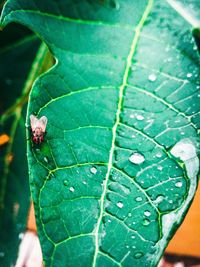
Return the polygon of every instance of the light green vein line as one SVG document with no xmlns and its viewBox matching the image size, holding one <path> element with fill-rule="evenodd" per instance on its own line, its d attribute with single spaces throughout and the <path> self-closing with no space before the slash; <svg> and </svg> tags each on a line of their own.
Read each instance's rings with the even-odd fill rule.
<svg viewBox="0 0 200 267">
<path fill-rule="evenodd" d="M 71 240 L 84 237 L 87 236 L 91 236 L 91 237 L 95 236 L 91 233 L 83 233 L 78 235 L 72 236 L 71 236 L 63 240 L 58 242 L 58 243 L 55 244 L 55 248 L 61 244 L 69 242 Z"/>
<path fill-rule="evenodd" d="M 39 109 L 38 114 L 39 115 L 42 110 L 52 103 L 66 97 L 69 97 L 75 94 L 83 93 L 85 92 L 98 90 L 103 89 L 117 89 L 116 87 L 112 86 L 101 86 L 99 87 L 91 87 L 85 88 L 75 91 L 70 92 L 66 94 L 62 95 L 52 99 L 48 102 L 42 107 Z"/>
<path fill-rule="evenodd" d="M 120 173 L 124 176 L 128 178 L 126 179 L 129 179 L 130 182 L 136 186 L 139 190 L 148 200 L 152 207 L 156 210 L 158 214 L 160 213 L 158 209 L 154 204 L 149 196 L 146 192 L 139 184 L 140 183 L 138 183 L 130 177 L 128 177 L 130 176 L 116 167 L 113 166 L 112 168 L 116 170 L 116 171 Z"/>
<path fill-rule="evenodd" d="M 104 253 L 106 252 L 101 251 L 98 253 L 105 257 L 109 259 L 110 260 L 111 260 L 116 264 L 119 266 L 123 266 L 108 254 Z"/>
<path fill-rule="evenodd" d="M 114 126 L 113 127 L 113 135 L 110 153 L 109 157 L 108 170 L 106 175 L 104 187 L 102 195 L 100 202 L 100 212 L 99 219 L 98 219 L 95 231 L 95 251 L 93 261 L 93 265 L 91 266 L 95 267 L 99 248 L 99 232 L 104 210 L 104 201 L 106 194 L 107 186 L 112 165 L 113 156 L 115 148 L 115 144 L 117 128 L 120 122 L 120 116 L 122 105 L 124 90 L 126 86 L 128 79 L 129 72 L 131 68 L 132 60 L 134 54 L 136 50 L 137 45 L 140 35 L 141 30 L 148 15 L 149 14 L 153 4 L 153 0 L 149 0 L 149 1 L 141 19 L 139 23 L 136 28 L 135 34 L 131 45 L 130 51 L 128 56 L 122 84 L 120 87 L 119 94 L 119 98 L 118 107 L 116 115 L 116 121 Z"/>
<path fill-rule="evenodd" d="M 33 15 L 40 15 L 40 17 L 47 17 L 53 19 L 55 19 L 61 22 L 65 21 L 66 22 L 78 24 L 93 26 L 101 26 L 117 28 L 123 28 L 127 29 L 132 30 L 130 25 L 128 24 L 123 24 L 115 23 L 117 24 L 109 23 L 104 21 L 90 20 L 84 20 L 76 18 L 64 17 L 60 15 L 57 15 L 49 13 L 42 12 L 38 10 L 27 10 L 18 9 L 14 10 L 5 15 L 0 22 L 1 25 L 4 26 L 7 24 L 6 19 L 13 15 L 15 13 L 21 12 L 22 13 L 29 13 Z M 4 13 L 3 11 L 2 13 Z"/>
<path fill-rule="evenodd" d="M 141 131 L 137 129 L 132 126 L 127 125 L 121 122 L 118 124 L 121 125 L 132 130 L 133 131 L 134 131 L 143 136 L 147 139 L 152 142 L 158 147 L 161 148 L 168 156 L 168 154 L 164 146 L 163 146 L 157 142 L 155 142 L 157 141 L 147 135 Z"/>
<path fill-rule="evenodd" d="M 174 106 L 163 99 L 152 93 L 141 88 L 134 86 L 128 84 L 128 86 L 136 90 L 153 98 L 162 103 L 170 109 L 174 111 L 179 115 L 185 118 L 189 121 L 190 125 L 194 127 L 196 130 L 197 128 L 193 122 L 192 124 L 191 118 L 184 113 L 179 110 L 176 108 Z"/>
<path fill-rule="evenodd" d="M 166 77 L 172 80 L 176 80 L 174 81 L 185 83 L 190 82 L 190 81 L 186 79 L 182 79 L 175 76 L 173 76 L 165 72 L 163 72 L 159 70 L 153 68 L 149 68 L 147 65 L 139 63 L 134 63 L 135 66 L 140 67 L 145 69 L 150 70 Z"/>
</svg>

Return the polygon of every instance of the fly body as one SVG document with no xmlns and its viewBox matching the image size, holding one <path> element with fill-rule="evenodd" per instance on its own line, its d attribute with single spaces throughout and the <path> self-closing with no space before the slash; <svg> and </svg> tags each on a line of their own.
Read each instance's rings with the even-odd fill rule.
<svg viewBox="0 0 200 267">
<path fill-rule="evenodd" d="M 31 130 L 32 134 L 32 139 L 34 143 L 39 144 L 43 142 L 44 141 L 44 137 L 46 130 L 47 121 L 47 117 L 46 116 L 42 116 L 39 120 L 36 116 L 33 115 L 30 115 Z"/>
</svg>

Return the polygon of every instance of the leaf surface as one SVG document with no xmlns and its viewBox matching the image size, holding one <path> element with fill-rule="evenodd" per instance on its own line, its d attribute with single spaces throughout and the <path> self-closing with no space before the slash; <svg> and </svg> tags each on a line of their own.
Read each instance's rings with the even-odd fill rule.
<svg viewBox="0 0 200 267">
<path fill-rule="evenodd" d="M 36 147 L 30 140 L 28 144 L 28 156 L 32 194 L 35 205 L 38 230 L 46 266 L 156 266 L 169 240 L 182 220 L 190 204 L 196 189 L 199 164 L 196 149 L 200 109 L 199 103 L 198 56 L 191 32 L 191 27 L 185 19 L 165 1 L 104 1 L 37 1 L 9 1 L 4 10 L 2 21 L 3 26 L 13 20 L 27 26 L 39 35 L 46 43 L 57 60 L 56 65 L 37 80 L 31 92 L 27 121 L 31 114 L 48 117 L 47 132 L 44 143 Z M 190 154 L 185 147 L 190 148 Z"/>
</svg>

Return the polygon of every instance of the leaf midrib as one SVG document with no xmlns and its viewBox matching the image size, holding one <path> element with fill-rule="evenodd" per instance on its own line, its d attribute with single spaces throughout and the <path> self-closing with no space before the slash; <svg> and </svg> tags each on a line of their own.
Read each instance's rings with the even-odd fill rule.
<svg viewBox="0 0 200 267">
<path fill-rule="evenodd" d="M 140 35 L 141 30 L 149 14 L 153 4 L 153 0 L 149 0 L 142 16 L 142 17 L 137 26 L 135 32 L 128 57 L 127 56 L 127 61 L 123 77 L 123 81 L 121 87 L 120 85 L 119 94 L 119 99 L 117 111 L 116 116 L 116 121 L 113 127 L 112 132 L 113 136 L 112 140 L 110 153 L 109 156 L 108 169 L 105 180 L 104 187 L 101 199 L 100 200 L 100 213 L 95 232 L 95 251 L 93 261 L 93 265 L 91 266 L 95 267 L 96 265 L 96 261 L 98 253 L 99 245 L 99 231 L 103 215 L 104 206 L 104 202 L 106 195 L 107 187 L 111 169 L 112 167 L 113 156 L 115 147 L 115 143 L 117 131 L 117 128 L 120 122 L 120 116 L 122 105 L 124 90 L 127 85 L 129 74 L 130 68 L 131 70 L 132 60 L 133 56 L 136 50 L 137 45 Z"/>
</svg>

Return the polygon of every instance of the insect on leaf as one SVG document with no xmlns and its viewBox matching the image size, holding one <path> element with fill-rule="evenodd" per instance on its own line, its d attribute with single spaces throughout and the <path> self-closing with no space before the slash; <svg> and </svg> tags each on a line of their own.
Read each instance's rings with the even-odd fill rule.
<svg viewBox="0 0 200 267">
<path fill-rule="evenodd" d="M 35 1 L 11 0 L 6 4 L 2 17 L 3 26 L 12 21 L 24 24 L 38 34 L 45 42 L 56 59 L 54 67 L 36 81 L 31 92 L 27 118 L 34 113 L 39 118 L 44 115 L 48 118 L 47 131 L 44 141 L 38 150 L 28 140 L 28 155 L 31 189 L 35 206 L 38 230 L 46 266 L 110 266 L 156 266 L 171 237 L 184 218 L 196 190 L 198 168 L 197 143 L 200 113 L 199 98 L 199 67 L 197 49 L 191 33 L 191 25 L 168 1 L 146 1 L 118 0 L 115 5 L 109 1 L 39 1 L 36 6 Z M 189 165 L 185 159 L 187 152 L 185 144 L 190 145 L 195 160 Z M 179 152 L 179 144 L 184 144 L 182 149 L 185 158 Z"/>
</svg>

